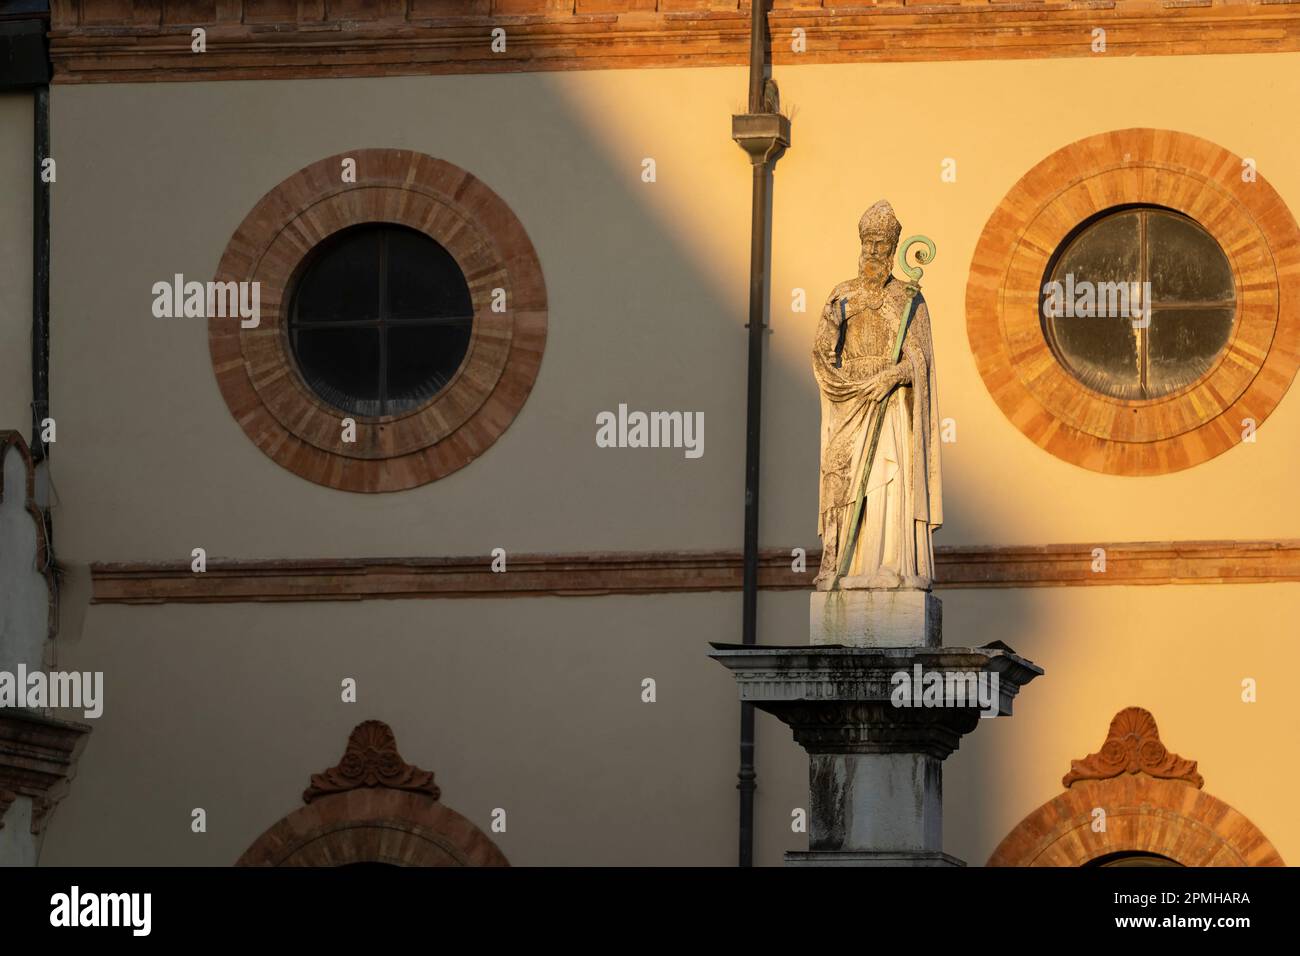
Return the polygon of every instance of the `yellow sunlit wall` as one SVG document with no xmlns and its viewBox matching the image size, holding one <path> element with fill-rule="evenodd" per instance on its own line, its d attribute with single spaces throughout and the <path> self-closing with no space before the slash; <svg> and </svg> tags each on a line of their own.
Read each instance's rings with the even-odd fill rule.
<svg viewBox="0 0 1300 956">
<path fill-rule="evenodd" d="M 54 396 L 60 554 L 71 570 L 60 666 L 104 668 L 110 700 L 45 844 L 48 863 L 232 861 L 338 753 L 349 727 L 368 716 L 391 721 L 406 759 L 449 775 L 445 801 L 484 827 L 494 806 L 518 807 L 520 824 L 499 841 L 517 863 L 731 863 L 735 852 L 736 705 L 730 677 L 705 657 L 707 640 L 738 640 L 740 595 L 389 602 L 360 606 L 86 607 L 85 566 L 92 561 L 181 560 L 200 545 L 213 557 L 253 558 L 739 548 L 742 513 L 750 181 L 747 158 L 728 136 L 746 90 L 744 70 L 729 68 L 381 79 L 65 86 L 54 88 Z M 987 217 L 1018 178 L 1055 149 L 1094 133 L 1133 126 L 1179 129 L 1251 159 L 1294 211 L 1300 211 L 1300 131 L 1284 121 L 1300 93 L 1300 55 L 778 67 L 794 141 L 775 172 L 762 489 L 764 547 L 815 547 L 818 401 L 808 362 L 814 326 L 828 291 L 856 270 L 858 217 L 876 198 L 889 198 L 909 233 L 931 235 L 940 253 L 923 280 L 934 321 L 941 415 L 956 419 L 957 442 L 943 446 L 946 523 L 938 545 L 1300 537 L 1292 464 L 1300 447 L 1300 395 L 1288 394 L 1251 443 L 1183 473 L 1142 479 L 1095 475 L 1042 452 L 1009 423 L 988 395 L 969 354 L 963 310 L 970 258 Z M 399 495 L 363 496 L 317 487 L 281 469 L 250 444 L 216 391 L 203 321 L 152 317 L 150 286 L 179 272 L 206 280 L 244 214 L 276 183 L 319 158 L 364 147 L 414 148 L 465 167 L 508 201 L 539 251 L 550 299 L 550 333 L 538 383 L 518 419 L 486 455 L 444 480 Z M 1287 678 L 1300 664 L 1289 626 L 1300 614 L 1296 585 L 1010 590 L 943 593 L 948 644 L 1003 640 L 1048 669 L 1020 698 L 1014 719 L 985 722 L 946 765 L 947 850 L 979 865 L 1015 822 L 1058 792 L 1069 762 L 1099 748 L 1113 713 L 1131 704 L 1152 710 L 1169 748 L 1199 761 L 1207 789 L 1254 820 L 1289 862 L 1300 861 L 1300 830 L 1290 806 L 1297 774 L 1272 756 L 1290 746 L 1300 715 Z M 764 717 L 759 726 L 759 853 L 763 863 L 800 844 L 789 813 L 806 802 L 805 764 L 785 729 Z M 595 416 L 617 407 L 706 412 L 705 454 L 596 448 Z M 106 812 L 144 823 L 198 805 L 228 807 L 230 823 L 197 848 L 100 826 Z M 760 638 L 774 644 L 806 640 L 806 594 L 764 594 Z M 363 707 L 338 703 L 338 679 L 362 671 Z M 659 703 L 639 704 L 642 677 L 658 679 Z M 1240 702 L 1245 677 L 1259 680 L 1259 703 Z M 943 159 L 957 160 L 957 182 L 940 182 Z M 792 312 L 793 289 L 806 290 L 807 312 Z M 149 674 L 169 688 L 156 707 Z"/>
</svg>

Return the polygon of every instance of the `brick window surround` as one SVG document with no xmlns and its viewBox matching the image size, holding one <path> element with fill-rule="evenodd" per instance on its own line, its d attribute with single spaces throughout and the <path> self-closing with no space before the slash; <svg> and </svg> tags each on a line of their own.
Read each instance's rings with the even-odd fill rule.
<svg viewBox="0 0 1300 956">
<path fill-rule="evenodd" d="M 547 334 L 547 298 L 540 262 L 525 229 L 508 205 L 475 176 L 445 161 L 404 149 L 359 149 L 323 159 L 291 175 L 263 197 L 240 224 L 221 257 L 215 281 L 260 282 L 261 317 L 257 328 L 242 328 L 238 320 L 213 317 L 209 322 L 209 348 L 219 389 L 236 421 L 258 448 L 287 470 L 318 484 L 354 492 L 392 492 L 420 486 L 458 470 L 485 452 L 510 425 L 529 395 L 540 366 Z M 323 402 L 304 382 L 290 348 L 286 315 L 295 282 L 313 248 L 340 230 L 363 223 L 393 223 L 410 227 L 437 241 L 453 256 L 469 284 L 474 316 L 468 353 L 448 385 L 423 406 L 399 414 L 376 417 L 351 416 Z M 355 442 L 344 442 L 343 419 L 355 420 Z M 344 182 L 345 159 L 355 161 L 355 182 Z M 501 298 L 504 289 L 505 311 L 492 311 Z"/>
<path fill-rule="evenodd" d="M 1285 866 L 1280 854 L 1254 823 L 1235 809 L 1202 789 L 1204 782 L 1196 763 L 1168 750 L 1162 742 L 1153 715 L 1140 707 L 1128 707 L 1116 714 L 1100 751 L 1074 761 L 1062 782 L 1066 790 L 1031 813 L 1000 842 L 986 866 L 1084 866 L 1117 854 L 1150 853 L 1187 867 L 1248 866 Z M 1104 828 L 1098 828 L 1099 811 L 1104 811 Z"/>
<path fill-rule="evenodd" d="M 406 762 L 400 755 L 392 728 L 380 720 L 366 720 L 351 731 L 343 758 L 334 766 L 312 777 L 301 798 L 306 804 L 278 821 L 260 835 L 238 860 L 236 866 L 271 867 L 330 867 L 365 863 L 401 866 L 509 866 L 508 860 L 491 839 L 466 818 L 443 804 L 432 772 Z"/>
<path fill-rule="evenodd" d="M 1079 867 L 1115 853 L 1153 853 L 1189 867 L 1230 866 L 1283 866 L 1281 856 L 1249 819 L 1215 796 L 1181 782 L 1128 774 L 1105 781 L 1088 781 L 1076 784 L 1029 815 L 1000 843 L 986 866 L 1034 866 Z M 1107 830 L 1101 833 L 1092 830 L 1095 808 L 1105 809 Z"/>
<path fill-rule="evenodd" d="M 1133 476 L 1172 473 L 1208 461 L 1242 441 L 1250 420 L 1258 427 L 1282 400 L 1300 366 L 1300 228 L 1278 193 L 1258 174 L 1249 182 L 1247 161 L 1208 141 L 1185 133 L 1151 129 L 1130 129 L 1091 136 L 1057 150 L 1024 175 L 1000 203 L 983 229 L 972 262 L 966 297 L 968 339 L 981 376 L 994 400 L 1014 425 L 1035 444 L 1065 461 L 1102 473 Z M 1077 225 L 1106 210 L 1125 205 L 1163 206 L 1185 214 L 1210 233 L 1227 256 L 1235 278 L 1237 311 L 1229 343 L 1207 374 L 1183 388 L 1151 401 L 1112 398 L 1083 386 L 1057 360 L 1042 331 L 1039 308 L 1042 285 L 1050 258 Z"/>
<path fill-rule="evenodd" d="M 236 866 L 269 867 L 330 867 L 364 863 L 414 867 L 509 866 L 507 859 L 485 834 L 459 813 L 424 795 L 380 788 L 371 790 L 355 790 L 321 799 L 292 812 L 263 833 L 238 860 Z"/>
</svg>

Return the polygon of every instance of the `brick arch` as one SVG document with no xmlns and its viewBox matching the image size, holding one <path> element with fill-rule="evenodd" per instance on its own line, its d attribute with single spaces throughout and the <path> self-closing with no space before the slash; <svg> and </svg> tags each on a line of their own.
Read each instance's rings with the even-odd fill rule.
<svg viewBox="0 0 1300 956">
<path fill-rule="evenodd" d="M 1115 853 L 1154 853 L 1188 867 L 1227 866 L 1283 866 L 1282 857 L 1265 836 L 1246 816 L 1204 790 L 1195 762 L 1170 753 L 1160 741 L 1154 718 L 1142 708 L 1131 707 L 1120 712 L 1112 721 L 1107 740 L 1100 751 L 1075 762 L 1063 781 L 1066 790 L 1031 813 L 1002 840 L 987 862 L 987 866 L 1082 866 Z M 1092 825 L 1097 807 L 1105 811 L 1105 831 L 1095 832 Z"/>
<path fill-rule="evenodd" d="M 237 866 L 338 866 L 359 863 L 381 863 L 404 866 L 506 866 L 508 860 L 488 837 L 463 816 L 428 796 L 383 789 L 352 791 L 323 798 L 284 817 L 260 836 L 238 860 Z"/>
<path fill-rule="evenodd" d="M 346 752 L 338 765 L 311 777 L 311 784 L 303 794 L 305 805 L 273 824 L 240 856 L 236 866 L 338 866 L 362 863 L 378 863 L 403 866 L 509 866 L 508 860 L 491 839 L 465 817 L 440 802 L 440 792 L 430 772 L 406 763 L 399 756 L 391 728 L 379 721 L 365 721 L 352 731 Z"/>
</svg>

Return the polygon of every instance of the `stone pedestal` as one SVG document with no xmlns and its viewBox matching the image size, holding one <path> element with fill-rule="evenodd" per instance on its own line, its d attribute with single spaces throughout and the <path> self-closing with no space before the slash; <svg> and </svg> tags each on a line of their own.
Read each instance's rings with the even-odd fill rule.
<svg viewBox="0 0 1300 956">
<path fill-rule="evenodd" d="M 965 866 L 965 862 L 946 853 L 905 853 L 857 851 L 837 851 L 829 852 L 807 851 L 787 851 L 785 855 L 786 866 L 835 866 L 916 867 Z"/>
<path fill-rule="evenodd" d="M 872 647 L 939 646 L 942 642 L 942 608 L 940 600 L 929 592 L 916 590 L 834 590 L 812 592 L 810 599 L 810 643 L 815 646 L 834 645 Z"/>
<path fill-rule="evenodd" d="M 887 847 L 897 853 L 922 853 L 942 851 L 942 760 L 928 754 L 900 752 L 854 754 L 811 753 L 809 757 L 810 798 L 809 819 L 809 848 L 814 851 L 842 851 L 844 847 Z"/>
<path fill-rule="evenodd" d="M 785 722 L 809 757 L 809 851 L 786 853 L 788 865 L 905 866 L 964 865 L 942 850 L 942 762 L 983 717 L 1010 715 L 1012 702 L 1021 687 L 1044 671 L 1004 646 L 972 648 L 932 646 L 866 647 L 779 647 L 715 644 L 711 656 L 733 672 L 741 699 Z"/>
</svg>

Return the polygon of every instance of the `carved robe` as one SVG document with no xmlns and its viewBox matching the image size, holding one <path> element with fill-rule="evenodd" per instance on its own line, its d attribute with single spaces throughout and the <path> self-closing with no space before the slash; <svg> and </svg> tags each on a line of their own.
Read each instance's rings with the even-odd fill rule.
<svg viewBox="0 0 1300 956">
<path fill-rule="evenodd" d="M 897 373 L 903 384 L 884 400 L 884 422 L 870 474 L 856 548 L 847 575 L 838 581 L 841 588 L 930 588 L 933 578 L 932 532 L 942 524 L 937 395 L 929 317 L 925 302 L 918 302 L 907 332 Z M 890 277 L 883 289 L 883 302 L 874 311 L 858 280 L 837 285 L 823 311 L 815 341 L 813 364 L 821 395 L 821 474 L 818 529 L 825 547 L 817 587 L 828 589 L 850 538 L 850 524 L 873 413 L 879 404 L 862 394 L 870 378 L 891 366 L 894 344 L 907 301 L 902 283 Z M 838 368 L 836 350 L 841 325 L 840 300 L 845 299 L 847 324 Z"/>
</svg>

